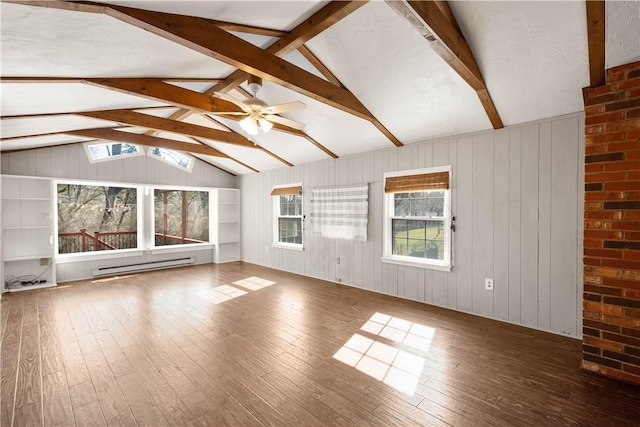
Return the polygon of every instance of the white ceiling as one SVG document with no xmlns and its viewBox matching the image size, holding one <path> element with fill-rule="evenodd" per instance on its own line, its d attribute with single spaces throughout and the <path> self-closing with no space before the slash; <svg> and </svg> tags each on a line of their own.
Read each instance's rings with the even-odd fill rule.
<svg viewBox="0 0 640 427">
<path fill-rule="evenodd" d="M 384 1 L 371 1 L 305 44 L 397 139 L 404 144 L 491 128 L 491 124 L 475 92 L 439 57 L 422 36 Z M 584 1 L 541 2 L 451 1 L 450 6 L 472 50 L 503 123 L 509 125 L 582 111 L 582 88 L 590 85 Z M 1 72 L 3 77 L 111 77 L 224 78 L 235 68 L 106 15 L 5 3 L 1 3 Z M 80 83 L 1 83 L 1 116 L 16 116 L 127 108 L 167 118 L 175 109 L 143 110 L 167 104 Z M 392 147 L 393 143 L 369 122 L 265 80 L 259 96 L 271 105 L 300 99 L 309 108 L 282 115 L 305 124 L 304 132 L 338 156 Z M 326 1 L 116 1 L 107 3 L 195 16 L 288 32 L 326 5 Z M 640 60 L 640 2 L 607 2 L 607 22 L 606 68 Z M 2 120 L 2 138 L 36 135 L 77 129 L 116 126 L 111 122 L 67 115 Z M 293 165 L 329 157 L 305 138 L 275 131 L 253 137 L 253 141 Z M 204 142 L 258 171 L 282 167 L 283 163 L 262 150 L 211 141 Z M 2 141 L 1 151 L 77 142 L 81 139 L 62 134 Z M 251 169 L 229 159 L 199 156 L 209 162 L 235 174 L 254 173 Z M 235 121 L 218 118 L 223 127 L 195 114 L 186 122 L 244 133 Z M 319 76 L 323 76 L 296 50 L 284 59 Z M 239 36 L 264 49 L 276 38 L 235 32 Z M 201 92 L 212 86 L 207 83 L 174 83 Z M 162 133 L 162 137 L 183 140 L 178 134 Z M 244 97 L 239 91 L 231 91 L 232 96 Z"/>
</svg>

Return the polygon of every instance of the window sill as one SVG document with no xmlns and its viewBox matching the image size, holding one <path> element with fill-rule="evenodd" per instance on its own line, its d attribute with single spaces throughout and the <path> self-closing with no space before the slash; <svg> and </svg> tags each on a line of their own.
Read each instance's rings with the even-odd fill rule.
<svg viewBox="0 0 640 427">
<path fill-rule="evenodd" d="M 212 250 L 215 245 L 210 243 L 206 243 L 202 244 L 196 244 L 174 245 L 160 246 L 151 248 L 151 253 L 154 254 L 172 253 L 185 252 L 189 252 L 203 250 Z"/>
<path fill-rule="evenodd" d="M 304 246 L 295 244 L 279 243 L 273 243 L 272 246 L 274 248 L 287 249 L 289 250 L 302 251 L 304 250 Z"/>
<path fill-rule="evenodd" d="M 400 265 L 440 271 L 451 272 L 451 264 L 437 264 L 418 261 L 408 260 L 408 259 L 391 256 L 385 256 L 380 258 L 383 263 L 387 263 Z"/>
<path fill-rule="evenodd" d="M 55 256 L 56 263 L 59 264 L 107 259 L 131 257 L 144 255 L 145 250 L 141 249 L 123 249 L 125 250 L 109 251 L 104 251 L 90 252 L 67 254 L 59 254 Z"/>
</svg>

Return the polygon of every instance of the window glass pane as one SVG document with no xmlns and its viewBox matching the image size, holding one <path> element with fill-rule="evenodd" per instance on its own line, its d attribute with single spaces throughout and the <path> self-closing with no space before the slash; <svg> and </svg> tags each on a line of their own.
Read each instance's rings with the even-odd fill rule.
<svg viewBox="0 0 640 427">
<path fill-rule="evenodd" d="M 427 202 L 427 206 L 428 216 L 440 216 L 440 217 L 444 216 L 444 192 L 440 191 L 434 191 L 429 193 L 429 197 Z"/>
<path fill-rule="evenodd" d="M 165 190 L 155 189 L 154 194 L 154 211 L 155 245 L 160 246 L 209 242 L 209 191 L 201 191 Z"/>
<path fill-rule="evenodd" d="M 159 158 L 172 165 L 181 169 L 190 170 L 193 162 L 193 158 L 173 150 L 155 147 L 150 150 L 150 155 Z"/>
<path fill-rule="evenodd" d="M 395 216 L 408 216 L 410 213 L 410 200 L 406 199 L 397 198 L 393 201 L 395 202 L 394 213 Z"/>
<path fill-rule="evenodd" d="M 302 233 L 301 218 L 278 218 L 278 228 L 279 232 L 278 237 L 278 241 L 283 243 L 287 243 L 302 244 Z"/>
<path fill-rule="evenodd" d="M 440 260 L 444 259 L 444 234 L 443 229 L 444 221 L 440 220 L 432 220 L 428 221 L 416 220 L 404 220 L 392 219 L 392 253 L 396 255 L 401 255 L 422 258 L 438 259 Z"/>
<path fill-rule="evenodd" d="M 427 199 L 423 197 L 418 198 L 412 198 L 410 202 L 410 216 L 426 216 L 427 210 Z"/>
<path fill-rule="evenodd" d="M 123 143 L 100 143 L 98 144 L 91 144 L 87 145 L 91 160 L 102 160 L 122 156 L 137 154 L 141 154 L 142 150 L 135 144 Z"/>
<path fill-rule="evenodd" d="M 283 243 L 302 244 L 302 196 L 298 195 L 281 195 L 279 198 L 279 207 L 280 211 L 277 220 L 277 242 Z"/>
<path fill-rule="evenodd" d="M 295 199 L 295 215 L 302 215 L 302 196 L 296 196 Z"/>
<path fill-rule="evenodd" d="M 58 229 L 58 250 L 60 254 L 137 248 L 137 188 L 98 186 L 75 184 L 58 184 L 57 191 Z"/>
</svg>

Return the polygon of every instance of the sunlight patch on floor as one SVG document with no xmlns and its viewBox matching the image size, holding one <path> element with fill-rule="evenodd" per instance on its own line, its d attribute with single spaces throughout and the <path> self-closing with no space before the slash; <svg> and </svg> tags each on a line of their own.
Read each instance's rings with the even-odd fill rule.
<svg viewBox="0 0 640 427">
<path fill-rule="evenodd" d="M 403 344 L 420 351 L 428 352 L 435 332 L 434 328 L 423 325 L 381 313 L 375 313 L 361 328 L 361 330 L 383 337 L 395 342 Z"/>
<path fill-rule="evenodd" d="M 333 356 L 333 358 L 352 367 L 365 374 L 392 387 L 397 390 L 413 397 L 425 362 L 424 358 L 414 355 L 404 350 L 395 348 L 391 346 L 371 339 L 355 333 Z"/>
<path fill-rule="evenodd" d="M 206 300 L 215 304 L 219 304 L 221 303 L 247 294 L 247 292 L 241 290 L 227 285 L 223 285 L 215 288 L 206 289 L 197 293 L 198 296 Z"/>
<path fill-rule="evenodd" d="M 271 281 L 257 277 L 253 276 L 232 283 L 234 284 L 251 290 L 258 290 L 272 285 L 276 283 L 276 282 Z"/>
</svg>

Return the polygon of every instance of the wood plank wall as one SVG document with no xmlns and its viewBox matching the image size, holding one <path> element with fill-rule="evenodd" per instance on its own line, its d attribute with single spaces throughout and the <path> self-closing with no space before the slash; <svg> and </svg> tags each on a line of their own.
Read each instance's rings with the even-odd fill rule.
<svg viewBox="0 0 640 427">
<path fill-rule="evenodd" d="M 144 184 L 237 188 L 239 183 L 237 177 L 217 169 L 197 159 L 191 174 L 147 156 L 140 156 L 93 164 L 89 162 L 82 144 L 69 144 L 62 146 L 9 153 L 5 153 L 1 156 L 2 174 L 35 176 Z M 191 256 L 195 257 L 197 263 L 213 263 L 213 253 L 210 249 L 169 254 L 152 254 L 148 253 L 143 256 L 57 264 L 57 282 L 62 282 L 83 279 L 93 277 L 93 268 L 169 259 Z"/>
<path fill-rule="evenodd" d="M 356 287 L 579 338 L 582 327 L 582 214 L 584 178 L 583 139 L 584 114 L 575 114 L 493 131 L 488 131 L 347 157 L 241 176 L 242 236 L 242 257 L 244 261 L 346 284 Z M 454 267 L 451 273 L 382 263 L 383 172 L 452 164 L 452 210 L 456 218 L 457 231 L 454 235 Z M 304 213 L 309 217 L 311 188 L 318 186 L 370 183 L 368 242 L 359 242 L 320 238 L 307 229 L 304 233 L 304 252 L 271 247 L 273 237 L 272 200 L 269 194 L 273 185 L 302 182 L 304 189 Z M 495 278 L 494 292 L 484 290 L 484 278 Z"/>
</svg>

